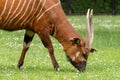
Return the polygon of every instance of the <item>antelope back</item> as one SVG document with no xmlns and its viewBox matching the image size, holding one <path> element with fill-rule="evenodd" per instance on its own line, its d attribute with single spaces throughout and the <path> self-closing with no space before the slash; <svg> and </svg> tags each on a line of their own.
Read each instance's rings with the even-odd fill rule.
<svg viewBox="0 0 120 80">
<path fill-rule="evenodd" d="M 57 4 L 53 5 L 53 4 L 59 2 L 56 0 L 51 1 L 43 0 L 2 0 L 0 3 L 0 28 L 3 29 L 13 29 L 17 28 L 18 29 L 25 28 L 23 27 L 30 23 L 33 23 L 35 21 L 39 21 L 44 14 L 49 10 L 55 6 L 59 5 Z M 46 5 L 48 5 L 48 6 L 46 10 Z"/>
</svg>

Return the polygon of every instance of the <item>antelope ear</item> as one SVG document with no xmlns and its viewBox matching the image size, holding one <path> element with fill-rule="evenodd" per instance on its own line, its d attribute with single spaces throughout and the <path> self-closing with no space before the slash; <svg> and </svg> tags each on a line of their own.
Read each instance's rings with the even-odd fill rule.
<svg viewBox="0 0 120 80">
<path fill-rule="evenodd" d="M 91 48 L 90 52 L 94 53 L 93 52 L 97 50 L 93 48 Z"/>
<path fill-rule="evenodd" d="M 80 39 L 78 38 L 73 38 L 71 41 L 73 45 L 78 44 L 76 45 L 80 45 Z"/>
</svg>

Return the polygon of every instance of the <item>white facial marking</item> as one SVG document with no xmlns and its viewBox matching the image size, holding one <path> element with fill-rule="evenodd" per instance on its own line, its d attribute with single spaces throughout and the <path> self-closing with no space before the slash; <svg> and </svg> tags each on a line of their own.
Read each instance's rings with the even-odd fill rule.
<svg viewBox="0 0 120 80">
<path fill-rule="evenodd" d="M 77 52 L 75 57 L 77 58 L 80 54 L 80 52 Z"/>
<path fill-rule="evenodd" d="M 81 52 L 77 52 L 75 56 L 72 57 L 72 61 L 75 61 L 76 58 L 79 57 L 80 53 Z"/>
<path fill-rule="evenodd" d="M 76 57 L 72 57 L 72 61 L 75 61 Z"/>
</svg>

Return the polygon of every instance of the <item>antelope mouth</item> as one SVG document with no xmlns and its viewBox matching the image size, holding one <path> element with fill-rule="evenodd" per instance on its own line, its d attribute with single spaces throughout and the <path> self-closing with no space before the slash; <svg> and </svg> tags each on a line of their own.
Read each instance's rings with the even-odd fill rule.
<svg viewBox="0 0 120 80">
<path fill-rule="evenodd" d="M 80 62 L 76 64 L 76 67 L 78 71 L 83 72 L 86 70 L 86 62 L 84 61 L 82 62 Z"/>
<path fill-rule="evenodd" d="M 82 61 L 77 63 L 73 61 L 72 60 L 68 55 L 67 57 L 69 62 L 80 72 L 84 72 L 86 69 L 86 63 L 87 65 L 86 61 Z"/>
</svg>

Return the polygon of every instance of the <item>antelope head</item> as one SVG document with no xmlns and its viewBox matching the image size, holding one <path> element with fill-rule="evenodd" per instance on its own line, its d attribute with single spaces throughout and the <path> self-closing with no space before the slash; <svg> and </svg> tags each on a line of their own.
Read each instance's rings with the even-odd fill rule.
<svg viewBox="0 0 120 80">
<path fill-rule="evenodd" d="M 92 24 L 92 20 L 93 10 L 88 9 L 86 17 L 86 43 L 85 40 L 84 41 L 81 37 L 77 38 L 74 38 L 69 41 L 71 41 L 71 45 L 69 49 L 67 50 L 66 51 L 68 59 L 74 67 L 78 69 L 80 71 L 84 71 L 86 67 L 87 61 L 87 59 L 89 55 L 89 53 L 94 51 L 94 49 L 92 47 L 93 40 L 94 34 L 94 30 Z"/>
</svg>

